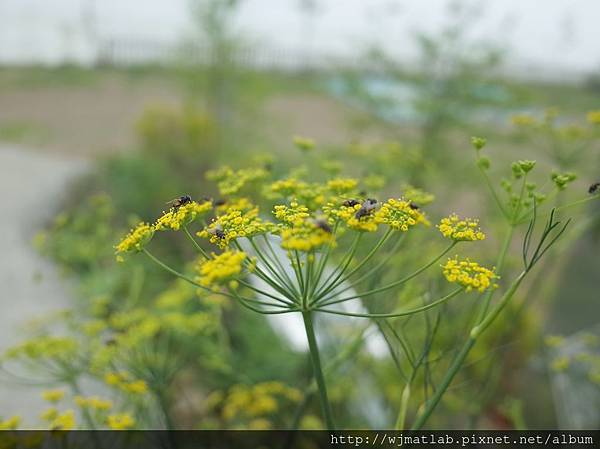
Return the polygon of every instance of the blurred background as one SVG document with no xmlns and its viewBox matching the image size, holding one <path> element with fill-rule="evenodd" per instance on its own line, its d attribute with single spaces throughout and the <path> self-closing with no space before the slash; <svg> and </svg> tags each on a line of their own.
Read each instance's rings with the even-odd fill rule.
<svg viewBox="0 0 600 449">
<path fill-rule="evenodd" d="M 471 135 L 486 136 L 499 172 L 514 159 L 534 159 L 549 172 L 577 173 L 574 198 L 584 197 L 590 184 L 600 181 L 599 123 L 589 112 L 600 109 L 600 4 L 594 0 L 498 1 L 396 0 L 113 0 L 0 0 L 0 190 L 5 209 L 0 225 L 0 351 L 50 335 L 83 332 L 78 351 L 61 355 L 75 361 L 68 376 L 56 376 L 56 366 L 36 360 L 13 366 L 14 357 L 4 360 L 0 374 L 0 420 L 21 415 L 23 427 L 43 427 L 41 390 L 67 384 L 70 394 L 112 394 L 135 411 L 139 427 L 215 428 L 286 428 L 293 422 L 308 429 L 321 426 L 316 401 L 298 400 L 296 387 L 310 381 L 310 367 L 302 338 L 279 323 L 231 309 L 215 300 L 193 312 L 222 325 L 183 337 L 174 369 L 146 380 L 160 416 L 142 414 L 144 399 L 130 396 L 136 392 L 114 392 L 82 360 L 96 350 L 84 340 L 95 333 L 76 326 L 97 320 L 99 311 L 123 305 L 161 317 L 169 306 L 179 314 L 196 293 L 145 264 L 115 265 L 112 246 L 133 222 L 154 217 L 167 200 L 186 192 L 196 197 L 215 194 L 202 172 L 225 163 L 239 169 L 245 164 L 264 165 L 281 174 L 302 166 L 304 158 L 292 144 L 293 135 L 315 139 L 323 171 L 361 176 L 380 175 L 387 191 L 408 182 L 436 194 L 439 209 L 488 217 L 488 230 L 499 229 L 498 213 L 483 192 L 468 143 Z M 465 379 L 451 393 L 433 426 L 444 428 L 597 428 L 600 424 L 600 368 L 598 280 L 598 206 L 584 206 L 587 218 L 527 289 L 514 312 L 474 358 Z M 352 347 L 359 355 L 351 366 L 342 365 L 340 379 L 331 389 L 336 410 L 347 428 L 391 427 L 403 386 L 395 381 L 393 364 L 379 347 Z M 189 259 L 191 251 L 174 237 L 160 244 L 159 252 L 175 264 Z M 262 399 L 268 404 L 256 411 L 249 405 Z M 359 388 L 349 380 L 358 372 Z"/>
</svg>

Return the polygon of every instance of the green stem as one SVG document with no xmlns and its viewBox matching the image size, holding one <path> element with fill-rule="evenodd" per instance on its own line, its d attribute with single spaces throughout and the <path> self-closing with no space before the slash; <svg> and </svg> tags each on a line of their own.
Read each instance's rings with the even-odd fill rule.
<svg viewBox="0 0 600 449">
<path fill-rule="evenodd" d="M 452 242 L 444 251 L 431 261 L 419 269 L 407 276 L 397 281 L 395 281 L 387 285 L 351 296 L 335 300 L 333 300 L 333 296 L 325 298 L 321 298 L 320 301 L 325 301 L 318 305 L 323 306 L 330 305 L 339 303 L 358 298 L 360 298 L 382 292 L 398 286 L 405 283 L 425 271 L 437 262 L 455 246 L 458 242 Z"/>
<path fill-rule="evenodd" d="M 411 392 L 411 387 L 410 382 L 407 382 L 403 391 L 401 399 L 401 404 L 398 417 L 396 423 L 395 430 L 403 430 L 404 428 L 409 401 Z"/>
<path fill-rule="evenodd" d="M 498 273 L 502 271 L 505 261 L 508 250 L 512 241 L 513 236 L 515 228 L 515 225 L 511 224 L 503 242 L 499 255 L 497 260 L 495 269 Z M 477 320 L 477 324 L 481 321 L 487 312 L 489 307 L 490 302 L 494 292 L 491 288 L 484 296 L 482 302 L 483 303 L 479 314 Z"/>
<path fill-rule="evenodd" d="M 353 242 L 350 250 L 339 265 L 334 269 L 323 283 L 322 287 L 317 290 L 313 295 L 313 298 L 315 302 L 324 296 L 330 291 L 335 288 L 337 280 L 339 279 L 348 268 L 355 255 L 357 247 L 362 236 L 362 233 L 358 233 Z"/>
<path fill-rule="evenodd" d="M 528 272 L 522 272 L 520 276 L 516 279 L 492 312 L 479 324 L 472 328 L 468 338 L 459 352 L 453 361 L 445 376 L 432 397 L 425 405 L 423 412 L 417 418 L 411 430 L 420 430 L 426 422 L 443 396 L 452 381 L 464 363 L 471 349 L 476 343 L 479 337 L 493 322 L 499 314 L 512 298 Z"/>
<path fill-rule="evenodd" d="M 352 317 L 377 318 L 391 318 L 411 315 L 428 310 L 441 304 L 449 300 L 463 291 L 464 289 L 460 287 L 447 295 L 424 306 L 408 310 L 389 313 L 374 314 L 366 313 L 363 314 L 346 312 L 335 310 L 331 310 L 320 308 L 315 308 L 314 310 L 325 313 L 333 314 Z"/>
<path fill-rule="evenodd" d="M 335 430 L 335 427 L 327 394 L 326 385 L 322 370 L 318 347 L 313 327 L 311 312 L 309 311 L 303 311 L 302 314 L 306 332 L 313 369 L 313 374 L 317 383 L 322 411 L 325 421 L 326 426 L 328 430 Z"/>
<path fill-rule="evenodd" d="M 203 248 L 200 246 L 196 240 L 192 235 L 187 228 L 188 227 L 184 225 L 183 227 L 184 231 L 187 236 L 192 242 L 196 248 L 206 259 L 210 259 L 209 255 L 205 252 Z"/>
</svg>

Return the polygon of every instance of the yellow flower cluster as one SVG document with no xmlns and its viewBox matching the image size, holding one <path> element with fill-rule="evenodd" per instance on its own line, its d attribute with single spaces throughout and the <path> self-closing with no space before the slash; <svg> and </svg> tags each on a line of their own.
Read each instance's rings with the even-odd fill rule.
<svg viewBox="0 0 600 449">
<path fill-rule="evenodd" d="M 269 226 L 258 217 L 258 207 L 247 211 L 242 211 L 230 208 L 225 214 L 219 216 L 205 229 L 197 233 L 198 237 L 208 238 L 211 243 L 215 244 L 223 249 L 227 247 L 232 240 L 244 237 L 251 237 L 268 231 Z"/>
<path fill-rule="evenodd" d="M 468 258 L 460 261 L 457 257 L 450 259 L 442 266 L 444 275 L 449 283 L 456 283 L 464 287 L 468 291 L 475 290 L 482 292 L 490 288 L 497 288 L 497 284 L 493 281 L 498 278 L 494 271 L 481 266 L 475 262 L 471 262 Z"/>
<path fill-rule="evenodd" d="M 126 235 L 116 247 L 115 246 L 117 254 L 135 251 L 141 251 L 146 244 L 151 240 L 155 230 L 154 226 L 141 222 Z"/>
<path fill-rule="evenodd" d="M 325 230 L 318 226 L 314 221 L 306 220 L 296 221 L 292 226 L 281 230 L 280 235 L 282 241 L 281 245 L 283 249 L 308 252 L 329 243 L 333 243 L 335 238 L 332 233 Z"/>
<path fill-rule="evenodd" d="M 68 358 L 77 352 L 78 344 L 76 340 L 70 337 L 40 336 L 23 342 L 16 346 L 8 349 L 5 353 L 5 358 L 20 358 L 39 359 Z"/>
<path fill-rule="evenodd" d="M 95 396 L 87 397 L 77 396 L 73 399 L 77 405 L 82 408 L 88 408 L 96 410 L 103 410 L 103 411 L 111 409 L 113 405 L 112 401 Z"/>
<path fill-rule="evenodd" d="M 130 414 L 126 413 L 120 413 L 122 414 L 109 415 L 107 418 L 107 425 L 110 429 L 115 430 L 125 430 L 130 429 L 134 427 L 136 423 L 134 418 Z"/>
<path fill-rule="evenodd" d="M 307 183 L 292 177 L 290 178 L 276 181 L 266 187 L 264 194 L 267 198 L 274 199 L 278 198 L 297 199 L 311 208 L 315 209 L 326 203 L 326 197 L 323 185 L 316 183 Z"/>
<path fill-rule="evenodd" d="M 365 214 L 357 214 L 361 208 L 361 204 L 351 205 L 343 205 L 339 206 L 333 203 L 329 203 L 322 208 L 326 215 L 333 221 L 340 220 L 342 221 L 351 229 L 364 232 L 375 232 L 378 227 L 378 223 L 375 219 L 375 209 Z"/>
<path fill-rule="evenodd" d="M 58 414 L 54 417 L 50 419 L 49 428 L 51 430 L 71 430 L 76 427 L 76 423 L 75 414 L 73 410 L 68 410 L 60 414 Z"/>
<path fill-rule="evenodd" d="M 213 258 L 208 260 L 204 260 L 198 263 L 196 269 L 199 275 L 197 281 L 202 285 L 208 287 L 212 287 L 223 283 L 230 280 L 241 273 L 243 268 L 243 263 L 247 256 L 244 252 L 236 251 L 227 251 L 217 255 L 213 254 Z"/>
<path fill-rule="evenodd" d="M 476 241 L 485 239 L 485 235 L 479 227 L 479 220 L 467 218 L 461 219 L 455 214 L 453 214 L 448 217 L 442 219 L 437 227 L 444 237 L 457 241 Z"/>
<path fill-rule="evenodd" d="M 256 206 L 247 198 L 243 197 L 241 198 L 236 198 L 231 200 L 223 201 L 222 204 L 218 204 L 215 208 L 216 213 L 220 215 L 224 213 L 229 209 L 233 209 L 241 211 L 247 211 L 252 209 Z"/>
<path fill-rule="evenodd" d="M 42 398 L 46 401 L 53 403 L 59 402 L 60 401 L 64 398 L 65 394 L 64 390 L 56 389 L 54 390 L 47 390 L 42 392 Z"/>
<path fill-rule="evenodd" d="M 290 206 L 284 205 L 275 205 L 273 213 L 278 220 L 289 225 L 293 225 L 303 221 L 310 216 L 309 209 L 305 206 L 301 206 L 296 201 L 291 201 Z"/>
<path fill-rule="evenodd" d="M 50 407 L 42 412 L 39 417 L 44 421 L 48 421 L 49 422 L 54 420 L 59 414 L 59 413 L 58 409 L 54 407 Z"/>
<path fill-rule="evenodd" d="M 117 387 L 122 390 L 129 393 L 134 394 L 144 394 L 148 391 L 148 387 L 145 381 L 141 380 L 133 380 L 129 374 L 129 373 L 121 371 L 122 372 L 110 372 L 105 375 L 104 380 L 106 384 Z"/>
<path fill-rule="evenodd" d="M 13 430 L 17 429 L 22 419 L 18 416 L 14 416 L 10 418 L 2 421 L 0 419 L 0 430 Z"/>
<path fill-rule="evenodd" d="M 212 202 L 207 200 L 201 203 L 193 201 L 176 208 L 172 208 L 157 219 L 154 225 L 154 229 L 159 231 L 170 230 L 178 231 L 183 226 L 188 224 L 195 220 L 198 216 L 208 213 L 212 208 Z"/>
<path fill-rule="evenodd" d="M 587 113 L 587 119 L 589 123 L 596 125 L 600 125 L 600 110 L 592 110 Z"/>
<path fill-rule="evenodd" d="M 516 114 L 511 117 L 511 122 L 512 120 L 513 125 L 518 126 L 524 127 L 536 125 L 537 123 L 534 117 L 530 115 L 526 114 Z"/>
<path fill-rule="evenodd" d="M 315 141 L 312 139 L 306 137 L 300 136 L 295 136 L 294 135 L 293 140 L 294 145 L 299 149 L 303 151 L 308 151 L 314 149 L 315 145 Z"/>
<path fill-rule="evenodd" d="M 428 224 L 428 223 L 423 214 L 417 209 L 412 207 L 410 202 L 402 199 L 388 199 L 375 214 L 375 222 L 382 224 L 386 224 L 392 229 L 404 232 L 408 231 L 409 228 L 420 223 L 424 224 Z"/>
<path fill-rule="evenodd" d="M 429 204 L 435 200 L 435 196 L 434 195 L 423 190 L 409 185 L 405 185 L 403 189 L 403 197 L 408 200 L 414 202 L 417 206 L 423 206 Z"/>
<path fill-rule="evenodd" d="M 221 194 L 224 195 L 235 195 L 248 183 L 262 179 L 267 175 L 266 169 L 258 168 L 251 168 L 236 170 L 234 170 L 226 166 L 219 169 L 207 172 L 206 177 L 209 180 L 217 181 L 217 185 Z"/>
<path fill-rule="evenodd" d="M 336 194 L 337 195 L 342 195 L 347 194 L 354 191 L 358 185 L 358 181 L 356 179 L 346 178 L 337 178 L 331 180 L 327 182 L 327 189 Z"/>
<path fill-rule="evenodd" d="M 255 429 L 271 427 L 271 423 L 267 418 L 278 412 L 283 406 L 292 403 L 298 403 L 302 398 L 300 391 L 277 381 L 258 383 L 254 386 L 240 385 L 233 385 L 226 394 L 220 391 L 212 393 L 206 400 L 208 407 L 221 410 L 221 414 L 224 420 L 231 421 L 238 419 L 248 422 L 248 427 Z"/>
</svg>

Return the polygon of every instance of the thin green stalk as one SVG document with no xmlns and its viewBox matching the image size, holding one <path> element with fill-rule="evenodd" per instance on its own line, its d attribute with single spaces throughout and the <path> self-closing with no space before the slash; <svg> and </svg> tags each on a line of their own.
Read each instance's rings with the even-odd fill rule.
<svg viewBox="0 0 600 449">
<path fill-rule="evenodd" d="M 175 270 L 167 265 L 161 261 L 151 253 L 145 248 L 141 250 L 154 262 L 170 273 L 198 287 L 212 292 L 213 291 L 197 283 L 189 277 Z"/>
<path fill-rule="evenodd" d="M 476 343 L 479 337 L 493 322 L 501 311 L 508 303 L 514 295 L 524 278 L 527 272 L 522 272 L 520 276 L 516 279 L 504 295 L 494 310 L 479 324 L 472 328 L 468 338 L 459 352 L 453 361 L 441 383 L 430 400 L 426 402 L 423 412 L 418 415 L 416 420 L 411 430 L 420 430 L 425 424 L 446 391 L 452 381 L 464 363 L 471 349 Z"/>
<path fill-rule="evenodd" d="M 515 228 L 514 224 L 511 224 L 507 233 L 504 240 L 498 256 L 495 269 L 496 269 L 496 272 L 501 272 L 504 266 L 508 250 L 512 241 L 513 236 Z M 479 315 L 478 314 L 477 322 L 481 321 L 487 312 L 493 295 L 495 290 L 490 289 L 485 294 L 482 299 L 482 304 Z"/>
<path fill-rule="evenodd" d="M 313 309 L 320 312 L 353 317 L 376 318 L 389 318 L 412 315 L 418 313 L 428 310 L 449 300 L 464 290 L 462 287 L 457 289 L 445 296 L 424 306 L 418 308 L 389 313 L 374 314 L 366 313 L 362 314 L 358 313 L 353 313 L 319 308 Z"/>
<path fill-rule="evenodd" d="M 481 172 L 486 183 L 497 205 L 504 216 L 508 219 L 510 217 L 509 216 L 504 207 L 498 196 L 494 187 L 491 182 L 487 173 L 484 169 L 480 168 L 480 172 Z"/>
<path fill-rule="evenodd" d="M 407 276 L 399 280 L 385 286 L 374 289 L 348 297 L 335 300 L 326 301 L 328 299 L 333 299 L 333 297 L 325 298 L 320 300 L 325 300 L 320 306 L 330 305 L 339 303 L 358 298 L 360 298 L 382 292 L 398 286 L 407 282 L 420 274 L 429 268 L 437 262 L 455 246 L 458 242 L 452 242 L 444 251 L 431 261 L 419 269 Z"/>
<path fill-rule="evenodd" d="M 292 265 L 294 269 L 300 290 L 301 299 L 304 300 L 304 277 L 302 273 L 302 268 L 300 258 L 298 252 L 294 250 L 293 254 L 293 258 Z"/>
<path fill-rule="evenodd" d="M 271 266 L 271 265 L 262 253 L 256 244 L 252 239 L 248 239 L 251 245 L 259 258 L 264 264 L 269 272 L 274 276 L 277 281 L 273 280 L 272 279 L 273 283 L 277 284 L 281 290 L 286 292 L 286 296 L 290 296 L 294 297 L 294 294 L 291 290 L 288 284 L 277 271 L 276 269 Z M 269 277 L 268 275 L 265 277 Z"/>
<path fill-rule="evenodd" d="M 388 254 L 377 264 L 358 278 L 352 281 L 353 284 L 358 285 L 362 283 L 366 279 L 367 279 L 388 263 L 395 254 L 398 248 L 403 241 L 403 237 L 407 234 L 402 234 L 396 241 Z M 338 295 L 354 287 L 350 285 L 336 292 Z"/>
<path fill-rule="evenodd" d="M 189 231 L 187 227 L 184 224 L 183 228 L 184 232 L 187 236 L 192 242 L 196 248 L 206 259 L 210 259 L 209 255 L 206 253 L 204 249 L 200 246 L 196 240 Z"/>
<path fill-rule="evenodd" d="M 253 274 L 255 275 L 264 281 L 269 285 L 276 291 L 285 297 L 294 298 L 294 295 L 287 289 L 276 282 L 257 265 L 253 265 Z M 241 246 L 236 240 L 235 244 L 239 251 L 243 251 Z M 247 267 L 250 267 L 251 262 L 247 258 L 245 261 Z"/>
<path fill-rule="evenodd" d="M 334 246 L 333 241 L 328 243 L 327 248 L 324 254 L 320 257 L 318 265 L 317 272 L 313 285 L 313 287 L 310 292 L 309 295 L 310 298 L 313 298 L 316 290 L 320 284 L 323 274 L 325 268 L 327 263 L 333 247 Z M 334 227 L 332 233 L 335 237 L 338 225 L 337 221 Z"/>
<path fill-rule="evenodd" d="M 279 268 L 282 274 L 286 279 L 289 284 L 290 289 L 291 289 L 299 299 L 300 293 L 296 286 L 296 284 L 291 278 L 288 273 L 286 269 L 277 255 L 268 237 L 263 234 L 263 238 L 272 256 L 272 259 Z"/>
<path fill-rule="evenodd" d="M 272 295 L 262 290 L 255 287 L 251 284 L 247 282 L 242 280 L 237 280 L 240 284 L 261 295 L 265 296 L 274 300 L 290 306 L 296 306 L 300 304 L 290 300 L 286 298 L 283 298 Z"/>
<path fill-rule="evenodd" d="M 321 297 L 329 292 L 331 288 L 348 267 L 352 260 L 356 252 L 357 247 L 361 237 L 363 233 L 358 233 L 355 238 L 353 242 L 350 250 L 339 265 L 334 269 L 323 283 L 322 287 L 313 295 L 314 300 L 316 301 Z M 336 279 L 332 281 L 333 277 Z"/>
<path fill-rule="evenodd" d="M 409 380 L 406 384 L 403 390 L 401 398 L 401 404 L 395 427 L 396 430 L 403 430 L 405 425 L 407 411 L 411 393 L 411 383 Z"/>
<path fill-rule="evenodd" d="M 382 237 L 378 243 L 374 246 L 364 259 L 347 274 L 344 279 L 339 282 L 342 283 L 349 278 L 363 267 L 377 252 L 385 243 L 393 231 L 390 227 L 386 232 Z"/>
<path fill-rule="evenodd" d="M 326 385 L 321 365 L 318 346 L 313 328 L 311 312 L 309 311 L 303 311 L 302 314 L 306 332 L 313 369 L 313 374 L 316 380 L 318 387 L 321 407 L 326 426 L 328 430 L 335 430 L 335 427 L 327 393 Z"/>
<path fill-rule="evenodd" d="M 219 291 L 216 291 L 206 287 L 196 282 L 192 279 L 173 269 L 161 261 L 144 248 L 142 251 L 152 260 L 164 269 L 174 275 L 188 282 L 197 287 L 214 294 L 218 294 L 236 299 L 245 307 L 262 314 L 274 314 L 285 313 L 296 310 L 298 309 L 290 309 L 283 311 L 264 311 L 250 306 L 243 301 L 247 299 L 236 294 L 234 295 Z M 259 290 L 260 293 L 266 296 L 271 296 L 267 293 Z"/>
</svg>

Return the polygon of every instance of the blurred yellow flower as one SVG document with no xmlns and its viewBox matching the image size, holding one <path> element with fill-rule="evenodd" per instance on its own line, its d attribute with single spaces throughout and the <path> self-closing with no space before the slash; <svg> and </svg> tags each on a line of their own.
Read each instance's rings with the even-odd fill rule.
<svg viewBox="0 0 600 449">
<path fill-rule="evenodd" d="M 75 414 L 73 410 L 68 410 L 55 417 L 49 425 L 49 430 L 70 430 L 74 429 L 76 425 Z"/>
<path fill-rule="evenodd" d="M 126 413 L 110 415 L 107 418 L 107 425 L 110 429 L 115 430 L 125 430 L 130 429 L 134 427 L 136 423 L 134 418 L 130 414 Z"/>
<path fill-rule="evenodd" d="M 58 402 L 63 399 L 65 394 L 64 390 L 56 389 L 54 390 L 47 390 L 42 392 L 42 398 L 46 401 L 54 403 Z"/>
<path fill-rule="evenodd" d="M 20 416 L 14 416 L 4 421 L 0 421 L 0 430 L 13 430 L 17 429 L 21 421 L 21 420 Z"/>
</svg>

